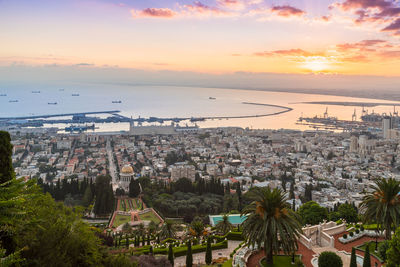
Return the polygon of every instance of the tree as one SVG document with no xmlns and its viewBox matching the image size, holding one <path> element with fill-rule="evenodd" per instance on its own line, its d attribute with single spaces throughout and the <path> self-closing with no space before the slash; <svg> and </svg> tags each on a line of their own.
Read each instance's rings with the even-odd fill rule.
<svg viewBox="0 0 400 267">
<path fill-rule="evenodd" d="M 400 226 L 396 231 L 393 237 L 389 242 L 389 247 L 386 253 L 387 261 L 387 267 L 397 267 L 399 262 L 400 262 Z"/>
<path fill-rule="evenodd" d="M 193 263 L 193 258 L 191 246 L 191 242 L 190 239 L 187 243 L 187 248 L 186 263 L 186 267 L 192 267 Z"/>
<path fill-rule="evenodd" d="M 108 214 L 113 210 L 114 204 L 114 197 L 112 187 L 110 181 L 111 183 L 111 177 L 109 176 L 105 176 L 101 175 L 96 178 L 95 189 L 95 196 L 94 213 L 97 215 L 104 215 Z"/>
<path fill-rule="evenodd" d="M 153 246 L 150 246 L 149 252 L 151 256 L 152 254 L 153 256 Z"/>
<path fill-rule="evenodd" d="M 354 246 L 352 249 L 350 263 L 350 267 L 357 267 L 357 260 Z"/>
<path fill-rule="evenodd" d="M 129 197 L 131 197 L 135 198 L 139 196 L 140 192 L 140 186 L 138 180 L 134 179 L 131 179 L 129 186 Z"/>
<path fill-rule="evenodd" d="M 378 245 L 378 253 L 380 258 L 385 262 L 386 262 L 387 258 L 387 251 L 389 248 L 389 241 L 386 240 L 382 242 Z"/>
<path fill-rule="evenodd" d="M 205 261 L 207 265 L 210 265 L 212 261 L 212 252 L 211 243 L 211 239 L 209 236 L 207 239 L 207 244 L 205 257 Z"/>
<path fill-rule="evenodd" d="M 256 245 L 264 248 L 267 264 L 273 264 L 273 254 L 277 254 L 281 251 L 287 255 L 291 254 L 297 250 L 297 240 L 302 231 L 298 216 L 287 206 L 284 192 L 278 188 L 273 189 L 267 188 L 254 188 L 249 196 L 252 201 L 241 213 L 248 215 L 247 219 L 243 222 L 243 235 L 249 245 Z"/>
<path fill-rule="evenodd" d="M 174 266 L 174 256 L 172 244 L 169 244 L 168 257 L 168 259 L 172 266 Z"/>
<path fill-rule="evenodd" d="M 371 267 L 370 253 L 369 248 L 369 244 L 367 244 L 364 257 L 363 263 L 363 267 Z"/>
<path fill-rule="evenodd" d="M 222 220 L 221 220 L 217 223 L 216 227 L 220 233 L 222 233 L 224 235 L 231 230 L 232 226 L 232 225 L 229 221 L 229 216 L 226 214 L 225 213 L 222 217 Z"/>
<path fill-rule="evenodd" d="M 91 204 L 93 200 L 93 196 L 91 188 L 88 186 L 85 190 L 82 200 L 82 202 L 83 206 L 87 207 Z"/>
<path fill-rule="evenodd" d="M 299 208 L 298 212 L 301 218 L 302 218 L 303 224 L 310 224 L 314 225 L 319 223 L 328 218 L 328 212 L 326 208 L 322 207 L 317 203 L 313 201 L 309 201 L 303 205 Z"/>
<path fill-rule="evenodd" d="M 174 221 L 166 219 L 164 223 L 161 228 L 160 235 L 162 239 L 170 238 L 174 238 L 176 234 L 176 229 Z"/>
<path fill-rule="evenodd" d="M 342 218 L 346 220 L 346 222 L 350 222 L 354 223 L 357 222 L 358 216 L 356 209 L 350 204 L 341 204 L 338 209 L 339 214 L 340 218 Z"/>
<path fill-rule="evenodd" d="M 295 199 L 294 188 L 294 180 L 293 180 L 290 185 L 289 198 L 290 199 Z"/>
<path fill-rule="evenodd" d="M 342 267 L 343 265 L 342 259 L 335 253 L 333 252 L 326 251 L 321 253 L 318 259 L 318 267 Z"/>
<path fill-rule="evenodd" d="M 194 237 L 199 237 L 203 235 L 204 233 L 205 228 L 203 222 L 200 220 L 196 219 L 194 220 L 193 220 L 190 226 L 189 230 L 191 235 L 196 236 Z"/>
<path fill-rule="evenodd" d="M 24 265 L 29 266 L 54 266 L 54 263 L 61 263 L 65 266 L 98 266 L 102 265 L 102 253 L 99 240 L 89 226 L 80 219 L 80 214 L 66 207 L 62 203 L 58 203 L 48 194 L 43 194 L 41 189 L 34 180 L 26 182 L 21 179 L 13 179 L 6 184 L 0 185 L 0 223 L 1 239 L 0 250 L 6 249 L 6 255 L 11 255 L 17 252 L 24 261 Z"/>
<path fill-rule="evenodd" d="M 9 133 L 5 131 L 0 131 L 0 184 L 2 184 L 10 180 L 15 177 L 15 175 L 12 164 L 12 149 L 11 138 Z"/>
<path fill-rule="evenodd" d="M 361 209 L 364 210 L 364 221 L 377 222 L 378 229 L 385 229 L 385 239 L 387 240 L 391 239 L 391 235 L 392 229 L 396 229 L 399 225 L 400 209 L 400 182 L 399 182 L 392 178 L 387 179 L 380 179 L 376 180 L 375 185 L 371 185 L 372 192 L 365 195 L 361 204 Z"/>
</svg>

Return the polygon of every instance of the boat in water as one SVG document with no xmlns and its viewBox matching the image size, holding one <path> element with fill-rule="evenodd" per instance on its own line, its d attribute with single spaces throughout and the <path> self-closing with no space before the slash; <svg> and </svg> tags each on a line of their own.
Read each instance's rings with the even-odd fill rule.
<svg viewBox="0 0 400 267">
<path fill-rule="evenodd" d="M 7 94 L 0 94 L 0 96 L 7 96 Z"/>
<path fill-rule="evenodd" d="M 16 103 L 20 101 L 17 100 L 9 100 L 10 103 Z"/>
<path fill-rule="evenodd" d="M 57 105 L 59 103 L 55 102 L 48 102 L 48 105 Z"/>
<path fill-rule="evenodd" d="M 71 94 L 71 96 L 81 96 L 78 94 Z"/>
<path fill-rule="evenodd" d="M 122 103 L 122 101 L 120 100 L 116 101 L 112 101 L 112 103 Z"/>
<path fill-rule="evenodd" d="M 210 100 L 216 100 L 216 98 L 214 97 L 209 97 Z"/>
<path fill-rule="evenodd" d="M 41 91 L 31 91 L 31 93 L 35 93 L 36 94 L 41 93 Z"/>
</svg>

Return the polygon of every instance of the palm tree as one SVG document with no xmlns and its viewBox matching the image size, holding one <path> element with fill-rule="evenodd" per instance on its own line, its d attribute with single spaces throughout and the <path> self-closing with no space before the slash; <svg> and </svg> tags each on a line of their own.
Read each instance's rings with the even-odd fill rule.
<svg viewBox="0 0 400 267">
<path fill-rule="evenodd" d="M 230 231 L 232 227 L 232 225 L 229 220 L 229 216 L 226 214 L 222 216 L 222 220 L 217 223 L 216 228 L 224 235 Z"/>
<path fill-rule="evenodd" d="M 165 221 L 161 228 L 160 235 L 162 239 L 170 238 L 174 238 L 176 234 L 176 229 L 174 221 L 170 220 L 165 220 Z"/>
<path fill-rule="evenodd" d="M 157 233 L 159 229 L 158 224 L 157 225 L 154 221 L 150 221 L 149 225 L 148 226 L 148 232 L 149 234 L 153 234 Z"/>
<path fill-rule="evenodd" d="M 260 249 L 262 246 L 265 252 L 267 265 L 273 263 L 273 254 L 277 254 L 281 250 L 287 255 L 295 252 L 298 249 L 297 240 L 302 231 L 300 221 L 297 214 L 287 206 L 285 194 L 282 190 L 277 188 L 273 189 L 267 188 L 256 188 L 250 191 L 250 196 L 253 201 L 242 212 L 242 216 L 246 214 L 247 218 L 243 224 L 243 235 L 246 239 L 248 244 L 253 246 L 257 245 Z"/>
<path fill-rule="evenodd" d="M 400 211 L 400 183 L 392 178 L 387 179 L 379 179 L 375 181 L 375 185 L 371 185 L 372 192 L 364 196 L 363 200 L 360 207 L 364 212 L 364 221 L 374 221 L 378 224 L 378 229 L 385 230 L 385 239 L 387 240 L 391 239 L 391 235 L 392 229 L 396 229 L 399 225 Z"/>
<path fill-rule="evenodd" d="M 193 220 L 189 228 L 189 234 L 196 237 L 200 237 L 200 236 L 204 235 L 205 229 L 203 222 L 199 220 Z"/>
</svg>

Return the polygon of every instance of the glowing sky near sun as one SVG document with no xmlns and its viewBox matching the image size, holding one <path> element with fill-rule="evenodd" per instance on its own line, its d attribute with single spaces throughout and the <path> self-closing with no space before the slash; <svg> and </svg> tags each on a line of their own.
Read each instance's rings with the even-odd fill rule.
<svg viewBox="0 0 400 267">
<path fill-rule="evenodd" d="M 35 66 L 52 65 L 78 66 L 84 68 L 101 68 L 107 66 L 148 70 L 166 70 L 214 73 L 249 72 L 295 73 L 327 73 L 400 76 L 400 3 L 396 0 L 215 0 L 192 1 L 139 0 L 0 0 L 0 67 L 23 65 Z"/>
</svg>

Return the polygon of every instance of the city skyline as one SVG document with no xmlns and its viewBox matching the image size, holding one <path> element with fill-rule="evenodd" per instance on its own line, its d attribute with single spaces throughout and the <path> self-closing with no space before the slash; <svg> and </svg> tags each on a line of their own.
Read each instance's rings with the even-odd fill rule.
<svg viewBox="0 0 400 267">
<path fill-rule="evenodd" d="M 400 50 L 399 38 L 400 30 L 400 6 L 398 1 L 370 1 L 366 0 L 322 1 L 274 1 L 251 0 L 183 1 L 120 1 L 103 0 L 77 1 L 12 1 L 2 0 L 0 4 L 0 26 L 2 45 L 0 53 L 0 65 L 3 71 L 18 67 L 39 68 L 53 66 L 85 69 L 130 69 L 148 71 L 190 72 L 214 75 L 238 73 L 315 74 L 377 76 L 400 76 Z"/>
</svg>

